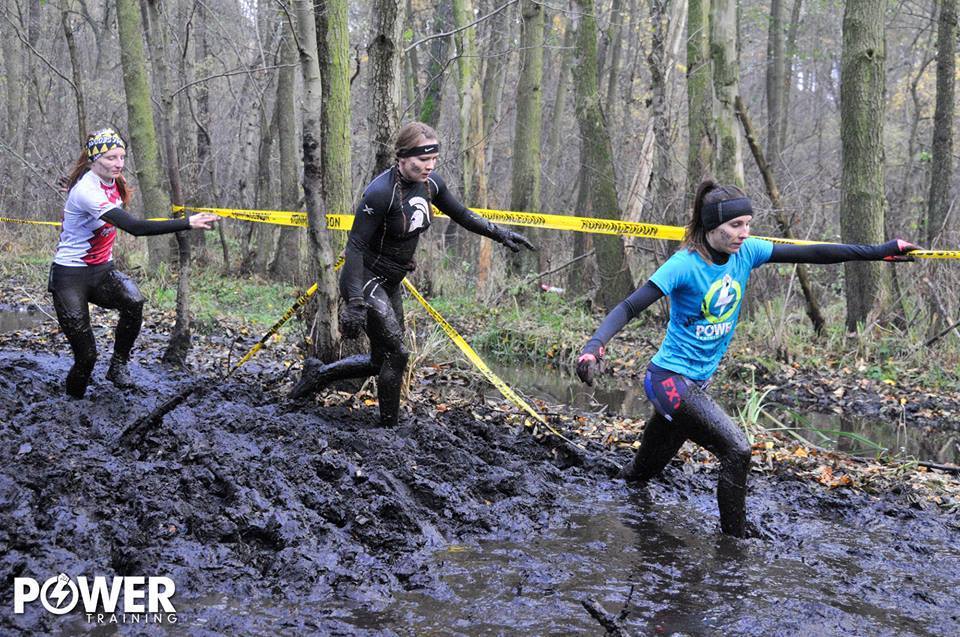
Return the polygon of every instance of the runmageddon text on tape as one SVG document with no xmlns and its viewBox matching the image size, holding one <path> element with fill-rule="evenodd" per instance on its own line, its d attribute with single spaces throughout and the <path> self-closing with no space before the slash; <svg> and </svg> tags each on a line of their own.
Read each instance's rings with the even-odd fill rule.
<svg viewBox="0 0 960 637">
<path fill-rule="evenodd" d="M 474 212 L 490 220 L 508 225 L 601 234 L 679 241 L 683 239 L 685 231 L 682 227 L 605 219 L 472 208 Z M 290 226 L 307 226 L 307 214 L 301 212 L 215 208 L 186 207 L 186 211 L 214 213 L 220 216 L 242 220 Z M 960 250 L 916 250 L 909 253 L 911 257 L 929 259 L 960 259 Z M 337 214 L 327 214 L 327 229 L 348 231 L 352 226 L 353 215 Z M 778 243 L 804 245 L 830 242 L 779 238 L 756 237 Z M 183 206 L 174 206 L 174 211 L 185 210 Z M 435 216 L 446 216 L 434 209 Z"/>
</svg>

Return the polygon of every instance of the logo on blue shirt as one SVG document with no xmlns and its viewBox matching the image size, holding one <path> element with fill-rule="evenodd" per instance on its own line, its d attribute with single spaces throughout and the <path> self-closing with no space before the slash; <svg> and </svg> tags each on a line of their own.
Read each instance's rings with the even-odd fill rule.
<svg viewBox="0 0 960 637">
<path fill-rule="evenodd" d="M 740 283 L 727 274 L 719 280 L 713 282 L 708 289 L 703 299 L 701 307 L 702 315 L 707 322 L 714 324 L 728 320 L 736 311 L 742 298 L 742 289 Z"/>
</svg>

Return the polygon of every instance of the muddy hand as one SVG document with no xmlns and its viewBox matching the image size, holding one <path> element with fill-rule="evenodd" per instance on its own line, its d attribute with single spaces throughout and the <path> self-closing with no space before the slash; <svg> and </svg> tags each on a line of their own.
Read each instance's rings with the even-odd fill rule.
<svg viewBox="0 0 960 637">
<path fill-rule="evenodd" d="M 496 236 L 493 238 L 514 252 L 519 252 L 522 245 L 530 250 L 536 251 L 534 245 L 522 234 L 495 225 L 496 229 Z"/>
<path fill-rule="evenodd" d="M 601 373 L 601 364 L 597 357 L 591 353 L 584 353 L 579 357 L 576 369 L 576 373 L 580 380 L 590 386 L 593 386 L 595 377 Z"/>
</svg>

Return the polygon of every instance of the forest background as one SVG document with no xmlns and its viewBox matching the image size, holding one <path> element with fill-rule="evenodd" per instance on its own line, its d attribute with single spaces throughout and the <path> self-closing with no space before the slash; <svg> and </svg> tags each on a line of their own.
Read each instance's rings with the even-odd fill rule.
<svg viewBox="0 0 960 637">
<path fill-rule="evenodd" d="M 933 249 L 959 246 L 954 161 L 957 0 L 877 1 L 589 0 L 375 0 L 369 3 L 243 0 L 7 0 L 2 11 L 0 59 L 0 217 L 51 220 L 58 218 L 64 195 L 57 181 L 76 160 L 87 132 L 114 125 L 129 138 L 128 173 L 135 187 L 134 213 L 163 217 L 171 205 L 308 211 L 310 230 L 226 220 L 214 234 L 192 233 L 191 241 L 124 241 L 120 265 L 144 265 L 141 276 L 174 290 L 170 271 L 181 275 L 175 340 L 190 331 L 189 263 L 195 280 L 248 281 L 250 294 L 281 289 L 276 315 L 314 280 L 320 282 L 306 344 L 324 359 L 339 355 L 334 263 L 345 235 L 323 230 L 323 214 L 351 212 L 365 184 L 392 161 L 392 139 L 400 124 L 418 118 L 436 126 L 444 145 L 438 170 L 468 206 L 684 225 L 695 186 L 706 176 L 743 185 L 755 202 L 754 234 L 870 244 L 901 236 Z M 844 345 L 863 354 L 865 344 L 893 341 L 870 354 L 911 356 L 955 377 L 958 272 L 954 261 L 925 260 L 905 266 L 864 262 L 832 268 L 772 267 L 757 271 L 747 312 L 772 351 L 783 357 L 793 335 L 816 344 L 815 333 L 854 334 Z M 648 277 L 677 245 L 664 241 L 526 229 L 540 251 L 515 257 L 440 220 L 422 243 L 414 282 L 430 296 L 463 300 L 455 309 L 481 317 L 492 306 L 536 307 L 542 286 L 563 290 L 563 312 L 580 312 L 583 331 L 596 323 L 584 306 L 608 310 Z M 55 246 L 55 231 L 3 222 L 0 227 L 4 256 L 41 273 Z"/>
</svg>

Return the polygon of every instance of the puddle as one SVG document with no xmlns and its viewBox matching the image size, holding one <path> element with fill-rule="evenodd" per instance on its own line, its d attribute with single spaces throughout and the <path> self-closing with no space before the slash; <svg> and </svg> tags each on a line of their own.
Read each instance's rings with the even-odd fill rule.
<svg viewBox="0 0 960 637">
<path fill-rule="evenodd" d="M 569 517 L 566 528 L 524 543 L 482 542 L 465 550 L 439 552 L 435 557 L 441 585 L 432 590 L 401 593 L 385 611 L 355 617 L 363 627 L 411 627 L 411 633 L 457 635 L 514 634 L 564 635 L 601 633 L 600 626 L 580 605 L 588 597 L 596 599 L 614 616 L 626 611 L 625 625 L 637 634 L 738 635 L 802 634 L 941 635 L 958 629 L 955 595 L 960 552 L 948 543 L 925 544 L 946 580 L 928 577 L 920 563 L 907 564 L 895 549 L 898 533 L 885 529 L 851 531 L 846 525 L 815 519 L 800 527 L 795 551 L 761 542 L 739 542 L 720 537 L 701 522 L 699 506 L 709 506 L 709 494 L 700 501 L 652 503 L 636 497 L 584 502 L 583 512 Z M 937 602 L 946 602 L 949 608 L 937 608 Z"/>
<path fill-rule="evenodd" d="M 24 329 L 29 329 L 48 320 L 48 318 L 41 312 L 18 306 L 0 305 L 0 333 L 5 333 L 12 332 Z"/>
<path fill-rule="evenodd" d="M 797 429 L 797 433 L 818 446 L 857 455 L 874 457 L 882 447 L 890 454 L 929 462 L 960 464 L 960 432 L 923 429 L 911 426 L 908 420 L 892 422 L 830 413 L 802 412 L 774 403 L 765 403 L 765 410 L 784 425 Z M 531 365 L 507 365 L 497 362 L 493 355 L 481 354 L 493 370 L 517 392 L 553 403 L 569 405 L 582 410 L 593 411 L 606 407 L 610 412 L 632 418 L 647 418 L 652 409 L 640 382 L 617 385 L 617 378 L 607 377 L 593 388 L 584 385 L 572 374 L 561 370 Z M 735 417 L 738 405 L 728 405 L 728 412 Z M 766 419 L 760 423 L 772 429 L 778 426 Z"/>
</svg>

